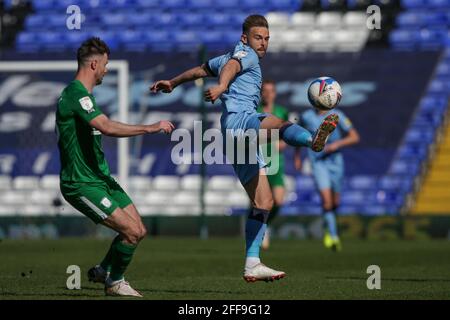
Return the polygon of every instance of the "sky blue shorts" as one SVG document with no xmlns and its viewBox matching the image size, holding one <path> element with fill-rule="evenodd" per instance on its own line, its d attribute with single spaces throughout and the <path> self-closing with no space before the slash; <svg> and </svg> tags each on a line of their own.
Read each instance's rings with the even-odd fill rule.
<svg viewBox="0 0 450 320">
<path fill-rule="evenodd" d="M 316 185 L 319 190 L 330 189 L 335 193 L 339 193 L 341 192 L 344 174 L 344 164 L 342 155 L 336 155 L 331 158 L 327 158 L 322 160 L 316 160 L 312 162 L 312 169 L 313 175 Z"/>
<path fill-rule="evenodd" d="M 259 169 L 267 167 L 260 148 L 255 139 L 247 139 L 249 140 L 253 140 L 246 144 L 247 155 L 240 159 L 238 157 L 237 146 L 243 142 L 243 136 L 246 132 L 249 133 L 248 129 L 253 129 L 252 131 L 257 135 L 262 120 L 270 114 L 265 113 L 261 113 L 246 111 L 237 113 L 231 112 L 233 113 L 224 112 L 221 117 L 221 128 L 224 141 L 224 153 L 227 157 L 228 161 L 231 161 L 236 174 L 243 185 L 247 184 L 254 176 L 259 174 Z M 230 155 L 230 149 L 226 146 L 232 141 L 234 141 L 233 153 Z"/>
</svg>

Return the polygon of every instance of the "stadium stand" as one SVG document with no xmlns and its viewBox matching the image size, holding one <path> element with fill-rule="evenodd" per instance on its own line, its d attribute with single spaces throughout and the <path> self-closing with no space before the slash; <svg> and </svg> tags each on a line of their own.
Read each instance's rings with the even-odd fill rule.
<svg viewBox="0 0 450 320">
<path fill-rule="evenodd" d="M 235 0 L 223 1 L 201 0 L 72 0 L 68 1 L 43 0 L 31 2 L 23 1 L 21 7 L 32 9 L 22 10 L 22 18 L 14 26 L 15 33 L 19 32 L 14 46 L 17 51 L 28 54 L 44 52 L 50 53 L 72 51 L 89 35 L 101 35 L 114 50 L 121 52 L 195 51 L 202 42 L 211 51 L 229 49 L 240 35 L 240 25 L 246 14 L 256 10 L 265 14 L 271 26 L 271 51 L 282 54 L 278 61 L 293 61 L 290 54 L 305 51 L 316 63 L 314 52 L 332 52 L 336 54 L 335 64 L 340 65 L 339 53 L 354 52 L 361 54 L 371 41 L 387 36 L 367 29 L 365 8 L 371 4 L 378 4 L 388 12 L 382 15 L 388 27 L 381 31 L 389 33 L 389 20 L 394 18 L 396 29 L 388 36 L 390 47 L 415 52 L 419 49 L 438 50 L 448 45 L 448 27 L 450 23 L 450 2 L 442 0 L 403 0 L 398 14 L 398 1 L 351 0 L 347 1 L 311 0 Z M 378 158 L 367 164 L 362 161 L 351 163 L 357 169 L 346 176 L 340 214 L 395 215 L 409 208 L 408 199 L 417 192 L 422 178 L 426 173 L 428 160 L 443 116 L 447 110 L 450 74 L 450 61 L 447 54 L 441 60 L 427 88 L 419 83 L 414 92 L 426 91 L 418 103 L 397 116 L 398 122 L 409 123 L 407 128 L 394 132 L 403 138 L 389 148 L 396 150 L 386 170 L 372 168 Z M 143 215 L 165 214 L 169 215 L 198 214 L 200 209 L 198 204 L 200 181 L 198 170 L 192 170 L 181 174 L 168 165 L 168 153 L 161 149 L 149 148 L 144 151 L 157 153 L 158 157 L 152 171 L 141 175 L 134 171 L 129 183 L 135 201 Z M 0 176 L 1 215 L 35 215 L 43 212 L 54 215 L 78 215 L 58 194 L 57 153 L 52 151 L 55 160 L 40 174 L 22 166 Z M 208 172 L 206 202 L 208 214 L 227 214 L 238 213 L 248 206 L 248 199 L 229 168 L 225 170 L 212 167 Z M 306 214 L 317 215 L 321 213 L 318 196 L 311 176 L 289 170 L 287 179 L 288 189 L 287 202 L 281 213 L 285 215 Z M 67 33 L 65 8 L 72 4 L 78 4 L 82 10 L 82 29 Z M 443 167 L 448 158 L 448 146 L 443 144 L 433 166 Z M 13 154 L 20 158 L 20 150 L 13 147 L 6 141 L 1 141 L 0 154 Z M 395 97 L 392 92 L 382 91 L 388 97 L 369 104 L 374 109 L 377 104 L 390 103 L 389 98 Z M 360 149 L 364 161 L 379 150 Z M 13 12 L 13 1 L 3 1 L 3 12 Z M 393 83 L 409 77 L 399 73 L 391 76 Z M 325 67 L 314 67 L 307 72 L 327 71 Z M 289 67 L 288 62 L 278 69 L 285 74 Z M 110 146 L 105 147 L 109 156 L 116 151 Z M 387 77 L 385 72 L 378 77 L 384 81 Z M 349 54 L 343 64 L 355 56 Z M 373 65 L 366 65 L 367 70 L 373 70 Z M 236 11 L 238 5 L 246 9 Z M 362 65 L 366 62 L 362 59 L 357 61 Z M 415 211 L 424 210 L 418 205 Z M 367 167 L 373 170 L 365 174 Z M 437 176 L 430 171 L 430 177 Z"/>
</svg>

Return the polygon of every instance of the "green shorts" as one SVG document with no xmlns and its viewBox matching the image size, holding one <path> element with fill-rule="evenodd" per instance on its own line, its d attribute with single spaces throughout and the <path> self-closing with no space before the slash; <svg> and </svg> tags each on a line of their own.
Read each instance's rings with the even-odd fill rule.
<svg viewBox="0 0 450 320">
<path fill-rule="evenodd" d="M 283 187 L 285 186 L 284 177 L 284 171 L 285 173 L 284 164 L 284 158 L 283 156 L 279 156 L 279 157 L 272 160 L 277 162 L 273 164 L 279 169 L 273 174 L 269 174 L 267 175 L 269 183 L 271 188 L 278 187 Z"/>
<path fill-rule="evenodd" d="M 281 170 L 277 173 L 272 175 L 268 175 L 268 180 L 271 187 L 271 188 L 278 187 L 284 187 L 285 185 L 284 178 L 284 174 Z"/>
<path fill-rule="evenodd" d="M 126 193 L 112 177 L 101 182 L 89 183 L 78 183 L 60 182 L 60 188 L 64 199 L 80 212 L 85 215 L 97 224 L 101 222 L 113 213 L 118 208 L 124 208 L 132 203 L 132 201 Z"/>
</svg>

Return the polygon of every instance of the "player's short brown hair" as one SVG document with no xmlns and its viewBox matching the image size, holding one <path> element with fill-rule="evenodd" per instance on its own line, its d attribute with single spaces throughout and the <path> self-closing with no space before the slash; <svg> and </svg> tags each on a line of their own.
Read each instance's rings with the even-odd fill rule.
<svg viewBox="0 0 450 320">
<path fill-rule="evenodd" d="M 110 51 L 108 45 L 104 41 L 97 37 L 91 37 L 83 42 L 79 48 L 77 52 L 77 60 L 79 66 L 83 66 L 88 59 L 94 55 L 102 55 L 106 53 L 109 57 Z"/>
<path fill-rule="evenodd" d="M 261 15 L 249 15 L 244 21 L 242 27 L 242 31 L 245 35 L 249 32 L 252 27 L 262 27 L 269 28 L 268 22 L 267 21 L 265 17 Z"/>
</svg>

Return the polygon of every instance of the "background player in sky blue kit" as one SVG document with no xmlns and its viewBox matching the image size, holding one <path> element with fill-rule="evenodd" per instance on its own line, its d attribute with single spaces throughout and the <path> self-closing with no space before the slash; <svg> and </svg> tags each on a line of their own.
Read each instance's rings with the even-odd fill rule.
<svg viewBox="0 0 450 320">
<path fill-rule="evenodd" d="M 339 119 L 337 115 L 330 115 L 320 124 L 314 135 L 300 126 L 265 113 L 256 113 L 259 105 L 262 76 L 259 61 L 265 54 L 268 48 L 269 36 L 268 24 L 265 18 L 259 15 L 251 15 L 246 18 L 243 24 L 242 33 L 240 41 L 231 52 L 212 59 L 202 65 L 186 71 L 172 79 L 156 81 L 149 89 L 153 92 L 161 91 L 168 93 L 182 83 L 204 77 L 210 76 L 219 78 L 218 84 L 205 91 L 205 100 L 213 102 L 220 98 L 222 103 L 222 109 L 221 126 L 223 138 L 227 138 L 229 132 L 233 138 L 239 139 L 243 131 L 249 131 L 253 130 L 257 133 L 260 129 L 271 130 L 279 130 L 279 137 L 292 146 L 305 146 L 317 151 L 322 151 L 327 138 L 336 127 Z M 245 233 L 246 241 L 246 256 L 244 272 L 244 279 L 248 282 L 261 280 L 268 281 L 280 279 L 286 276 L 284 272 L 272 269 L 261 263 L 259 256 L 260 248 L 267 226 L 267 221 L 274 202 L 272 194 L 266 173 L 266 165 L 260 152 L 256 150 L 255 154 L 249 154 L 251 159 L 242 164 L 233 162 L 233 167 L 249 197 L 253 208 L 247 220 Z M 235 160 L 228 154 L 229 160 Z"/>
<path fill-rule="evenodd" d="M 336 219 L 336 210 L 339 206 L 341 189 L 344 172 L 344 161 L 342 153 L 339 151 L 344 147 L 353 145 L 359 142 L 359 135 L 349 119 L 341 110 L 326 111 L 315 109 L 311 109 L 306 111 L 301 115 L 299 124 L 311 132 L 314 132 L 315 128 L 332 112 L 338 114 L 340 120 L 337 129 L 331 134 L 323 151 L 319 152 L 314 152 L 308 150 L 307 155 L 311 162 L 314 180 L 320 193 L 322 203 L 324 223 L 326 229 L 324 237 L 324 244 L 326 247 L 336 251 L 341 249 L 341 244 L 338 235 Z M 298 147 L 295 153 L 295 166 L 297 170 L 301 170 L 301 159 Z"/>
</svg>

